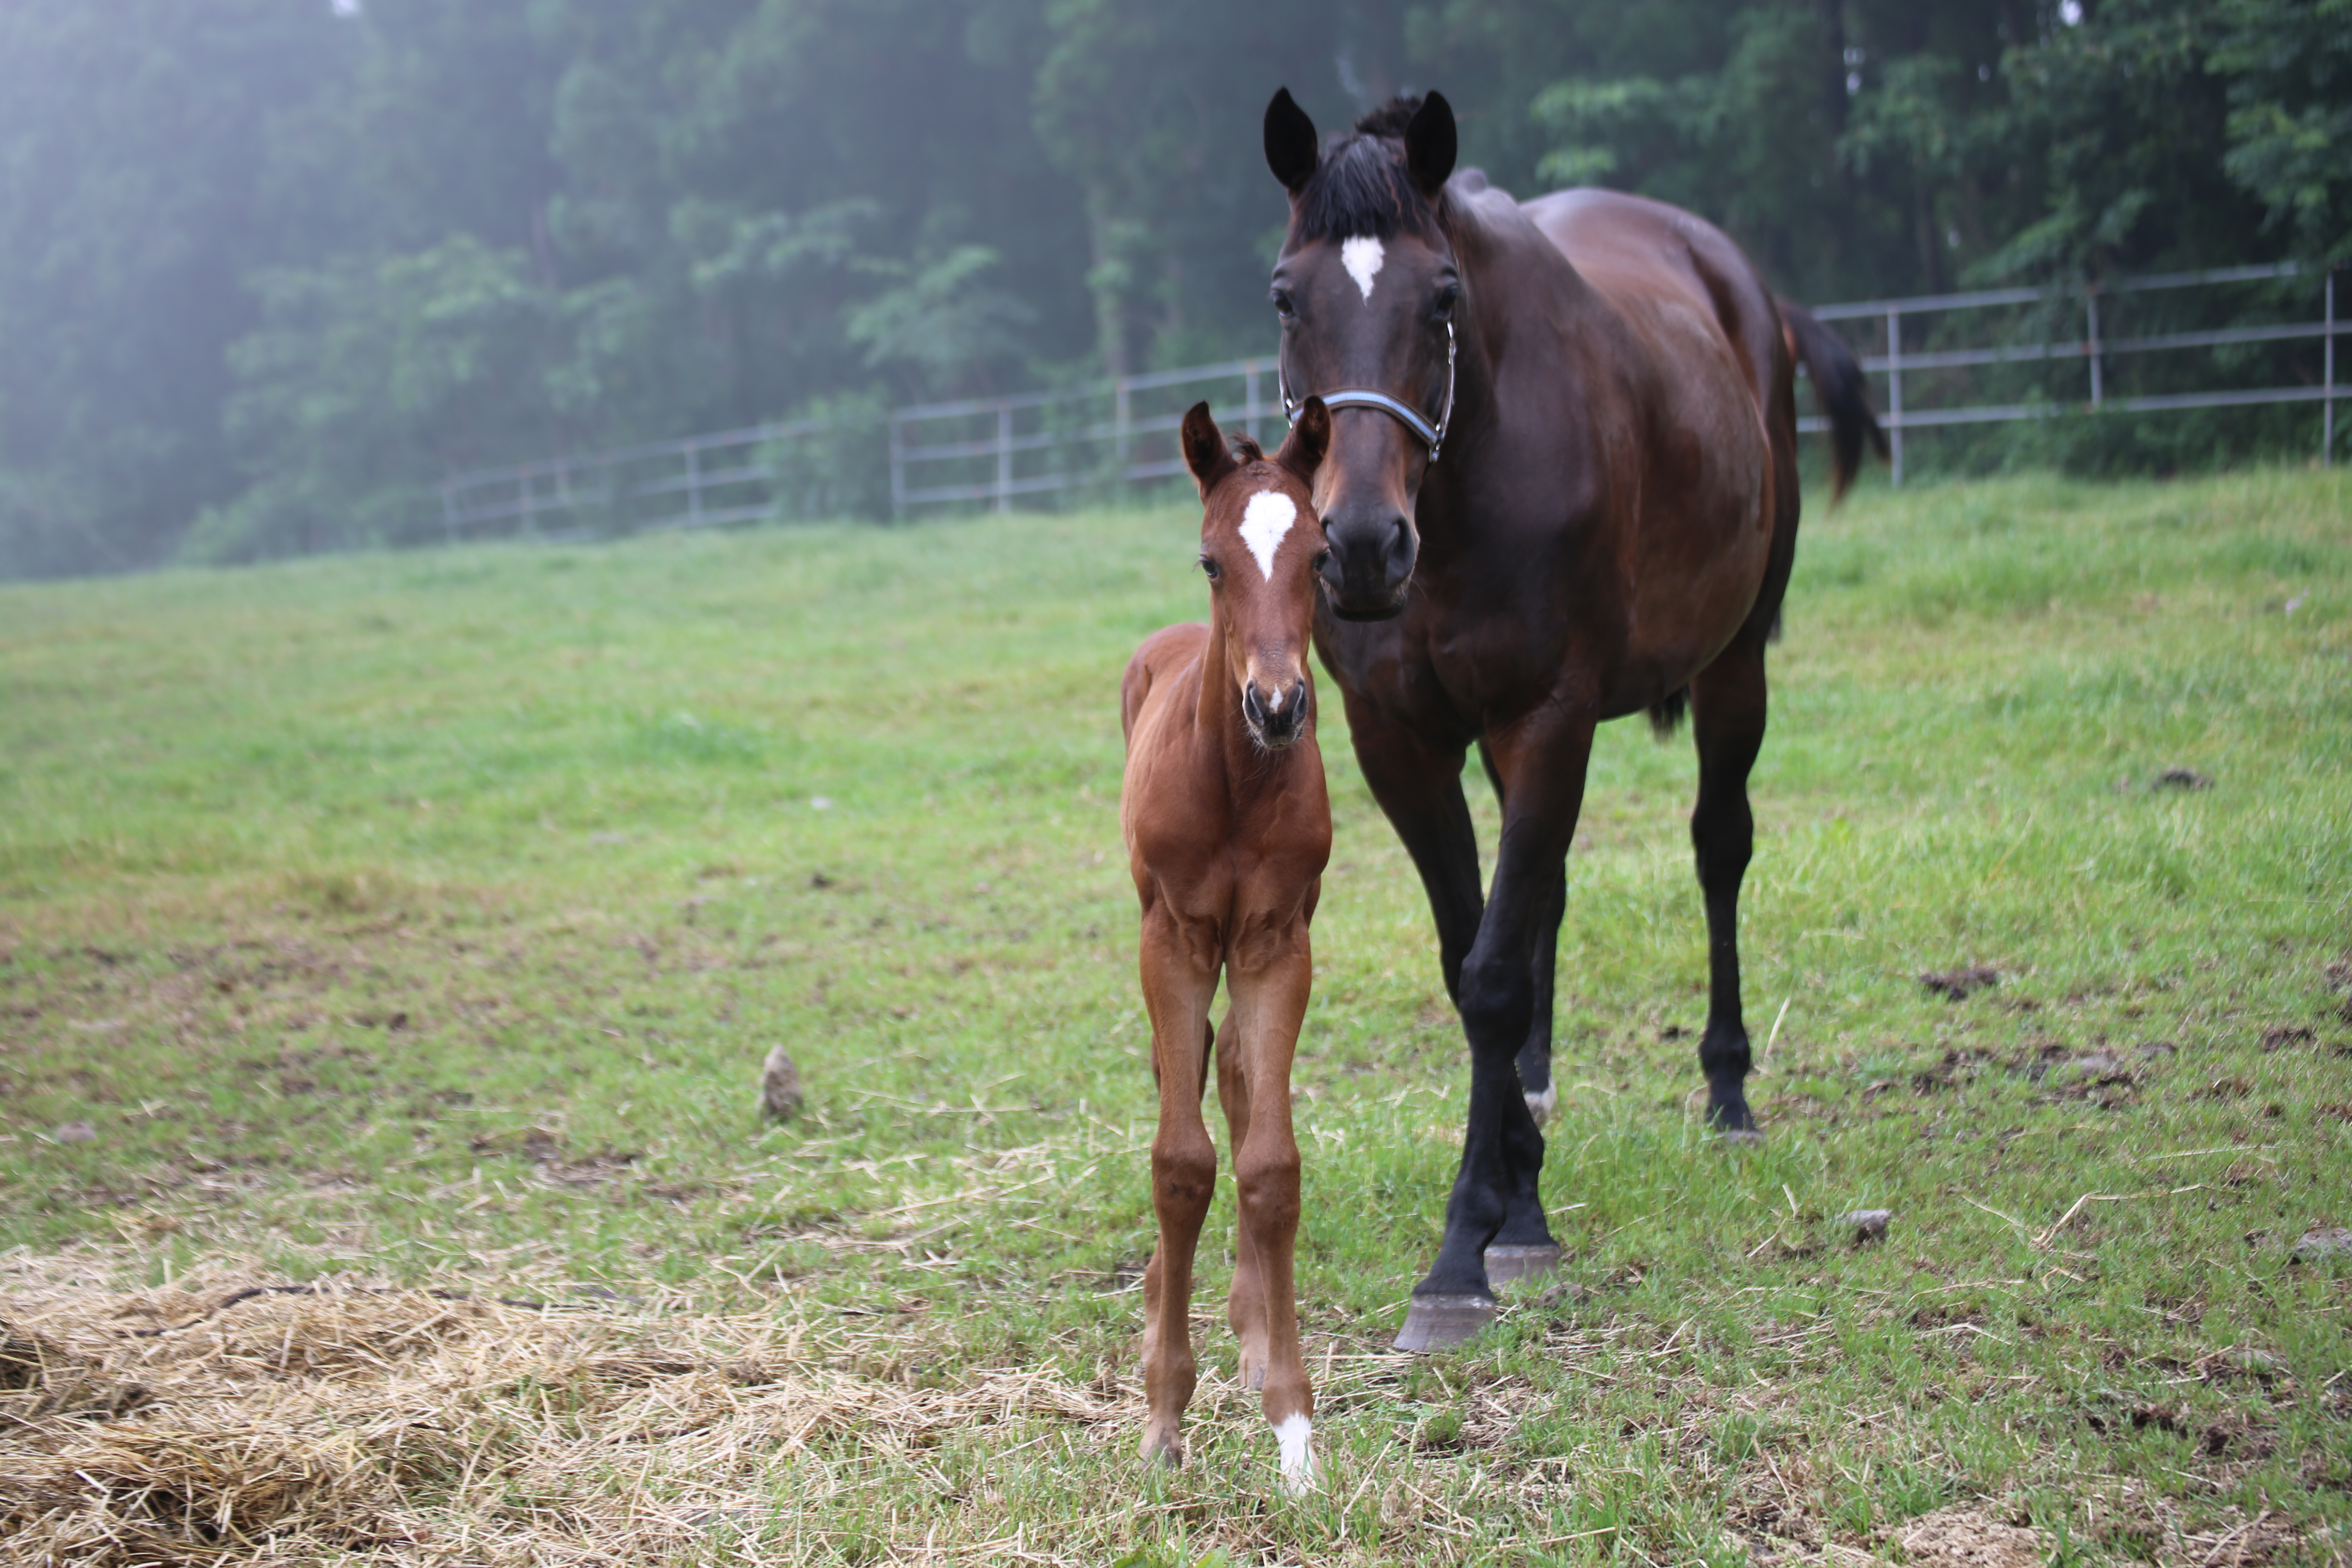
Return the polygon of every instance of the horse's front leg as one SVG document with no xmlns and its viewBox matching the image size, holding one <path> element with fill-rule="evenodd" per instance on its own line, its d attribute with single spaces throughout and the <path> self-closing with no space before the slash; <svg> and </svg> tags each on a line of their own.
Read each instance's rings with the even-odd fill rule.
<svg viewBox="0 0 2352 1568">
<path fill-rule="evenodd" d="M 1144 1370 L 1148 1411 L 1141 1453 L 1173 1466 L 1182 1463 L 1181 1417 L 1197 1384 L 1197 1370 L 1190 1333 L 1189 1309 L 1197 1240 L 1213 1194 L 1216 1160 L 1201 1111 L 1210 1037 L 1207 1017 L 1216 979 L 1213 940 L 1162 911 L 1145 918 L 1141 944 L 1141 980 L 1152 1026 L 1153 1066 L 1159 1094 L 1159 1122 L 1151 1151 L 1152 1201 L 1160 1234 L 1145 1279 Z"/>
<path fill-rule="evenodd" d="M 1281 1475 L 1293 1490 L 1306 1489 L 1315 1479 L 1310 1442 L 1313 1397 L 1301 1353 L 1295 1296 L 1295 1249 L 1301 1212 L 1301 1161 L 1291 1117 L 1290 1075 L 1311 984 L 1312 962 L 1305 914 L 1297 913 L 1277 925 L 1244 934 L 1227 970 L 1245 1100 L 1246 1128 L 1235 1144 L 1234 1159 L 1241 1233 L 1238 1252 L 1255 1286 L 1252 1325 L 1259 1331 L 1259 1365 L 1251 1369 L 1249 1334 L 1244 1333 L 1244 1370 L 1262 1379 L 1262 1409 L 1279 1439 Z"/>
<path fill-rule="evenodd" d="M 1243 1386 L 1254 1390 L 1263 1389 L 1267 1363 L 1267 1331 L 1264 1289 L 1256 1251 L 1244 1224 L 1237 1237 L 1234 1271 L 1228 1297 L 1227 1321 L 1239 1344 L 1238 1371 Z M 1228 1150 L 1237 1152 L 1247 1143 L 1251 1120 L 1250 1085 L 1240 1028 L 1240 1008 L 1231 1005 L 1215 1037 L 1215 1066 L 1219 1096 L 1229 1131 Z"/>
<path fill-rule="evenodd" d="M 1548 705 L 1489 741 L 1507 801 L 1495 872 L 1477 936 L 1463 966 L 1458 1002 L 1471 1056 L 1471 1083 L 1463 1155 L 1449 1202 L 1440 1255 L 1417 1287 L 1397 1348 L 1416 1351 L 1461 1342 L 1492 1320 L 1495 1311 L 1484 1252 L 1509 1220 L 1542 1215 L 1538 1187 L 1545 1144 L 1519 1081 L 1516 1058 L 1528 1040 L 1536 999 L 1535 949 L 1539 942 L 1557 938 L 1552 902 L 1579 815 L 1595 720 L 1590 705 Z"/>
</svg>

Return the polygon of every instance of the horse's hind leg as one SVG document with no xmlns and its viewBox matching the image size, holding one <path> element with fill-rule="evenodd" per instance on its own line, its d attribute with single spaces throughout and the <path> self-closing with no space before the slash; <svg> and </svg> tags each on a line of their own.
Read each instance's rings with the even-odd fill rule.
<svg viewBox="0 0 2352 1568">
<path fill-rule="evenodd" d="M 1539 1125 L 1548 1121 L 1558 1101 L 1551 1070 L 1553 1005 L 1559 929 L 1565 910 L 1565 864 L 1553 879 L 1547 903 L 1540 911 L 1531 969 L 1532 1009 L 1527 1038 L 1514 1059 L 1518 1083 L 1529 1110 Z M 1520 1151 L 1507 1148 L 1505 1221 L 1484 1254 L 1490 1284 L 1500 1284 L 1548 1273 L 1558 1266 L 1562 1252 L 1549 1233 L 1539 1195 L 1540 1159 L 1529 1165 Z M 1478 752 L 1499 801 L 1507 805 L 1504 784 L 1487 742 L 1481 741 Z"/>
<path fill-rule="evenodd" d="M 1754 825 L 1746 784 L 1765 733 L 1768 703 L 1764 634 L 1752 626 L 1692 682 L 1692 718 L 1699 762 L 1699 788 L 1690 825 L 1709 934 L 1710 988 L 1708 1016 L 1698 1055 L 1708 1085 L 1708 1122 L 1727 1136 L 1748 1141 L 1760 1136 L 1743 1089 L 1752 1056 L 1742 1013 L 1738 935 L 1738 907 L 1741 882 L 1752 852 Z"/>
<path fill-rule="evenodd" d="M 1516 1065 L 1522 1090 L 1531 1112 L 1540 1123 L 1547 1121 L 1557 1106 L 1557 1091 L 1552 1074 L 1553 1004 L 1559 930 L 1565 910 L 1565 873 L 1542 920 L 1549 935 L 1537 945 L 1533 967 L 1534 1008 L 1528 1037 L 1517 1055 Z M 1486 742 L 1478 742 L 1478 754 L 1499 803 L 1507 805 L 1503 782 Z M 1505 1236 L 1509 1237 L 1513 1227 L 1507 1220 Z"/>
</svg>

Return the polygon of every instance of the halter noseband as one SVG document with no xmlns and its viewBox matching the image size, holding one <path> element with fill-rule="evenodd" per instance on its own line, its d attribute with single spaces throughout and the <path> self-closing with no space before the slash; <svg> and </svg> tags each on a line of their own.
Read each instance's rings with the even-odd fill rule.
<svg viewBox="0 0 2352 1568">
<path fill-rule="evenodd" d="M 1443 407 L 1434 425 L 1408 405 L 1386 394 L 1370 389 L 1349 388 L 1320 395 L 1326 408 L 1335 411 L 1349 405 L 1375 408 L 1398 419 L 1429 448 L 1429 462 L 1437 462 L 1448 428 L 1454 403 L 1456 342 L 1453 321 L 1446 321 L 1448 381 Z M 1286 382 L 1286 370 L 1277 359 L 1277 382 L 1288 422 L 1296 425 L 1303 405 L 1293 398 Z"/>
</svg>

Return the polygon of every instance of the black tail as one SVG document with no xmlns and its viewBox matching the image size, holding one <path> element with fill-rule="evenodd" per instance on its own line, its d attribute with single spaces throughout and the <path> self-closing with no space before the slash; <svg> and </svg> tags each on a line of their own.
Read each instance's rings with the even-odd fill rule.
<svg viewBox="0 0 2352 1568">
<path fill-rule="evenodd" d="M 1868 401 L 1866 378 L 1859 363 L 1840 338 L 1802 306 L 1783 298 L 1777 301 L 1794 352 L 1809 373 L 1821 410 L 1830 422 L 1833 458 L 1834 486 L 1832 503 L 1843 497 L 1859 468 L 1865 439 L 1883 461 L 1890 455 L 1887 437 Z"/>
</svg>

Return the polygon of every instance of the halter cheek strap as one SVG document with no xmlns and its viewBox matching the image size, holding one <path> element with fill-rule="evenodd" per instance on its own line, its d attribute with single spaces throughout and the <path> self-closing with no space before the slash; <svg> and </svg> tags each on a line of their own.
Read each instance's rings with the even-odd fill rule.
<svg viewBox="0 0 2352 1568">
<path fill-rule="evenodd" d="M 1444 405 L 1434 425 L 1410 405 L 1382 392 L 1361 388 L 1348 388 L 1320 395 L 1327 409 L 1335 410 L 1352 405 L 1378 409 L 1399 420 L 1428 447 L 1430 463 L 1437 462 L 1450 422 L 1454 399 L 1456 342 L 1453 322 L 1447 321 L 1447 384 Z M 1284 369 L 1277 363 L 1277 377 L 1283 403 L 1289 422 L 1295 426 L 1304 405 L 1291 396 Z"/>
</svg>

